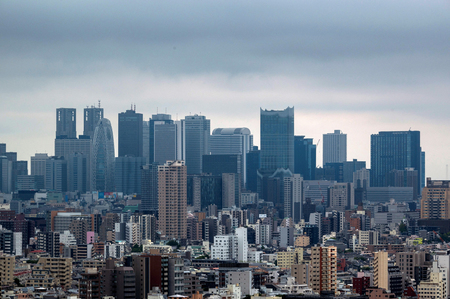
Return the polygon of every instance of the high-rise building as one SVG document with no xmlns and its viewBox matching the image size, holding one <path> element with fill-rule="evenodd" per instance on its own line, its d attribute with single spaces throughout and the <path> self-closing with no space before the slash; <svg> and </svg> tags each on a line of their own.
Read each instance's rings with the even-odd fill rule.
<svg viewBox="0 0 450 299">
<path fill-rule="evenodd" d="M 222 173 L 222 208 L 230 208 L 234 206 L 240 207 L 240 202 L 241 186 L 240 182 L 241 182 L 239 174 L 234 173 Z"/>
<path fill-rule="evenodd" d="M 337 285 L 336 281 L 337 277 L 337 248 L 333 246 L 327 247 L 322 247 L 316 246 L 311 248 L 310 278 L 310 286 L 314 292 L 320 293 L 322 291 L 330 291 L 337 292 Z"/>
<path fill-rule="evenodd" d="M 41 175 L 45 176 L 46 163 L 45 161 L 49 158 L 47 153 L 36 153 L 34 157 L 33 155 L 30 160 L 31 160 L 31 175 Z"/>
<path fill-rule="evenodd" d="M 353 161 L 346 161 L 342 163 L 343 165 L 343 182 L 348 183 L 349 183 L 353 182 L 353 174 L 357 171 L 361 169 L 365 169 L 366 167 L 366 162 L 364 161 L 359 161 L 356 159 L 351 160 Z"/>
<path fill-rule="evenodd" d="M 186 221 L 187 217 L 187 171 L 183 161 L 167 161 L 165 164 L 158 167 L 159 221 L 159 228 L 163 236 L 181 239 L 186 239 L 187 235 Z"/>
<path fill-rule="evenodd" d="M 92 184 L 91 190 L 98 191 L 110 192 L 114 191 L 114 146 L 113 133 L 110 121 L 105 118 L 101 119 L 96 127 L 92 144 L 92 152 L 91 156 L 92 174 L 91 178 Z"/>
<path fill-rule="evenodd" d="M 38 250 L 42 250 L 46 252 L 51 256 L 49 257 L 59 257 L 60 255 L 60 233 L 58 232 L 41 232 L 37 233 L 37 248 Z"/>
<path fill-rule="evenodd" d="M 154 162 L 162 164 L 169 160 L 183 160 L 184 155 L 183 151 L 184 145 L 182 144 L 184 139 L 183 136 L 183 129 L 181 121 L 176 121 L 172 123 L 167 123 L 163 121 L 154 121 L 153 124 L 154 154 Z"/>
<path fill-rule="evenodd" d="M 155 214 L 158 210 L 158 163 L 153 163 L 142 166 L 141 172 L 141 205 L 140 209 L 142 212 Z"/>
<path fill-rule="evenodd" d="M 420 219 L 450 219 L 450 180 L 431 180 L 431 178 L 427 178 L 427 185 L 422 191 L 421 208 L 420 213 L 421 211 Z"/>
<path fill-rule="evenodd" d="M 187 170 L 187 174 L 200 174 L 202 171 L 202 156 L 208 154 L 209 154 L 210 123 L 210 120 L 204 116 L 195 115 L 191 116 L 186 116 L 184 120 L 185 152 L 185 158 Z"/>
<path fill-rule="evenodd" d="M 56 111 L 56 139 L 69 139 L 76 138 L 76 108 L 58 108 Z"/>
<path fill-rule="evenodd" d="M 422 170 L 421 169 L 421 157 L 422 153 L 420 143 L 420 131 L 392 131 L 388 132 L 381 132 L 371 135 L 371 187 L 383 187 L 387 186 L 387 177 L 390 171 L 394 170 L 403 170 L 406 168 L 413 168 L 418 171 L 418 186 L 420 186 Z"/>
<path fill-rule="evenodd" d="M 95 130 L 95 128 L 100 120 L 104 117 L 104 113 L 103 108 L 92 106 L 90 107 L 84 108 L 84 115 L 83 119 L 84 123 L 84 128 L 83 135 L 87 136 L 91 139 L 93 138 Z"/>
<path fill-rule="evenodd" d="M 339 130 L 335 130 L 334 133 L 323 134 L 323 166 L 327 163 L 339 163 L 343 162 L 347 160 L 347 135 L 343 133 Z"/>
<path fill-rule="evenodd" d="M 37 266 L 41 269 L 50 271 L 50 275 L 55 279 L 59 280 L 60 285 L 66 289 L 70 289 L 72 282 L 72 258 L 60 258 L 44 257 L 39 258 Z"/>
<path fill-rule="evenodd" d="M 258 192 L 258 169 L 260 169 L 260 151 L 259 151 L 257 146 L 254 146 L 252 152 L 251 150 L 248 154 L 247 152 L 246 171 L 247 171 L 246 180 L 247 184 L 246 185 L 246 189 L 251 191 L 254 192 Z"/>
<path fill-rule="evenodd" d="M 136 276 L 136 298 L 147 298 L 148 294 L 153 291 L 155 287 L 159 288 L 162 294 L 168 295 L 168 264 L 169 266 L 168 256 L 154 255 L 149 255 L 132 255 L 133 264 L 133 268 Z"/>
<path fill-rule="evenodd" d="M 246 171 L 247 153 L 251 151 L 253 147 L 253 137 L 250 132 L 249 128 L 217 128 L 214 129 L 210 138 L 209 146 L 211 155 L 238 155 L 241 157 L 240 161 L 242 172 L 243 183 L 246 184 Z"/>
<path fill-rule="evenodd" d="M 3 193 L 9 193 L 13 191 L 12 180 L 12 162 L 8 160 L 9 159 L 5 156 L 0 156 L 0 191 Z"/>
<path fill-rule="evenodd" d="M 284 178 L 284 217 L 291 217 L 296 224 L 301 220 L 302 212 L 302 182 L 303 180 L 300 174 L 295 174 L 291 177 Z"/>
<path fill-rule="evenodd" d="M 46 162 L 45 188 L 49 190 L 53 190 L 59 192 L 67 192 L 67 161 L 62 157 L 50 157 Z"/>
<path fill-rule="evenodd" d="M 0 143 L 0 155 L 4 155 L 2 154 L 6 153 L 6 143 Z"/>
<path fill-rule="evenodd" d="M 67 161 L 67 191 L 78 191 L 82 192 L 90 189 L 90 175 L 91 175 L 89 166 L 91 162 L 91 148 L 92 142 L 90 138 L 85 136 L 80 136 L 80 138 L 66 139 L 55 139 L 55 155 L 62 157 Z M 83 169 L 83 162 L 87 166 L 86 170 Z"/>
<path fill-rule="evenodd" d="M 316 156 L 316 146 L 313 142 L 313 138 L 305 138 L 305 136 L 294 136 L 294 173 L 298 173 L 302 176 L 304 180 L 315 180 Z"/>
<path fill-rule="evenodd" d="M 150 127 L 149 129 L 150 121 L 144 121 L 143 119 L 143 155 L 146 159 L 146 164 L 148 164 L 149 158 L 149 135 Z"/>
<path fill-rule="evenodd" d="M 289 169 L 294 172 L 294 108 L 289 107 L 284 110 L 260 110 L 260 116 L 261 152 L 261 169 L 273 170 L 274 171 L 279 168 Z"/>
<path fill-rule="evenodd" d="M 134 110 L 126 110 L 126 112 L 119 113 L 118 120 L 118 156 L 121 157 L 126 156 L 143 157 L 143 115 L 140 113 L 138 113 Z"/>
<path fill-rule="evenodd" d="M 385 289 L 385 290 L 389 290 L 388 264 L 388 252 L 384 251 L 374 252 L 373 272 L 374 270 L 374 286 Z"/>
<path fill-rule="evenodd" d="M 343 211 L 354 208 L 354 189 L 352 183 L 336 183 L 328 189 L 329 191 L 329 206 L 333 209 L 339 211 Z"/>
<path fill-rule="evenodd" d="M 171 119 L 171 115 L 158 113 L 159 114 L 154 114 L 153 113 L 152 118 L 150 118 L 148 122 L 149 130 L 149 159 L 148 163 L 150 164 L 154 162 L 155 138 L 155 128 L 154 130 L 155 125 L 168 124 L 173 124 L 173 120 Z"/>
<path fill-rule="evenodd" d="M 115 160 L 115 190 L 118 192 L 122 192 L 127 195 L 136 194 L 141 194 L 141 188 L 142 168 L 145 164 L 145 157 L 122 156 L 124 157 L 117 157 Z"/>
</svg>

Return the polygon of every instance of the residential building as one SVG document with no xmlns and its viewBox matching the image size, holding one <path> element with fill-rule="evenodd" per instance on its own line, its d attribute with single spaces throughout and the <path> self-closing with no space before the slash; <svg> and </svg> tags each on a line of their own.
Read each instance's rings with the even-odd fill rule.
<svg viewBox="0 0 450 299">
<path fill-rule="evenodd" d="M 446 180 L 431 180 L 431 178 L 427 178 L 427 184 L 425 188 L 423 188 L 422 193 L 420 217 L 422 219 L 450 219 L 450 181 Z"/>
<path fill-rule="evenodd" d="M 55 258 L 41 257 L 38 261 L 38 268 L 45 270 L 49 270 L 50 274 L 53 278 L 58 279 L 61 286 L 66 289 L 70 289 L 72 282 L 72 258 Z"/>
<path fill-rule="evenodd" d="M 373 270 L 374 276 L 374 286 L 387 290 L 389 290 L 389 286 L 388 265 L 388 252 L 384 251 L 374 252 Z"/>
<path fill-rule="evenodd" d="M 303 248 L 299 247 L 295 247 L 297 248 L 290 248 L 286 251 L 281 251 L 277 252 L 277 266 L 281 268 L 290 268 L 294 265 L 299 264 L 303 261 Z"/>
<path fill-rule="evenodd" d="M 60 257 L 60 233 L 58 232 L 53 232 L 49 231 L 51 232 L 38 232 L 37 235 L 37 248 L 38 250 L 42 250 L 48 253 L 52 257 Z"/>
<path fill-rule="evenodd" d="M 322 247 L 316 246 L 311 248 L 310 278 L 310 283 L 309 285 L 313 291 L 319 293 L 322 291 L 330 291 L 337 292 L 337 248 L 333 246 L 327 247 Z"/>
<path fill-rule="evenodd" d="M 186 225 L 187 219 L 187 170 L 184 161 L 167 161 L 165 165 L 158 166 L 158 170 L 159 218 L 159 228 L 163 236 L 180 239 L 185 239 L 187 236 L 187 229 Z"/>
</svg>

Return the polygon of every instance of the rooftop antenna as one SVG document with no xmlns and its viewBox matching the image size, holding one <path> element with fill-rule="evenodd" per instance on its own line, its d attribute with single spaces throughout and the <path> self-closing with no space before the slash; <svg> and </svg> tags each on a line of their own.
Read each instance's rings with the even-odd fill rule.
<svg viewBox="0 0 450 299">
<path fill-rule="evenodd" d="M 134 111 L 136 111 L 136 104 L 134 104 Z"/>
<path fill-rule="evenodd" d="M 102 107 L 101 106 L 101 100 L 98 100 L 98 108 Z"/>
<path fill-rule="evenodd" d="M 133 104 L 132 103 L 130 104 L 131 108 L 129 109 L 133 110 Z"/>
<path fill-rule="evenodd" d="M 446 166 L 446 180 L 448 180 L 448 163 Z"/>
</svg>

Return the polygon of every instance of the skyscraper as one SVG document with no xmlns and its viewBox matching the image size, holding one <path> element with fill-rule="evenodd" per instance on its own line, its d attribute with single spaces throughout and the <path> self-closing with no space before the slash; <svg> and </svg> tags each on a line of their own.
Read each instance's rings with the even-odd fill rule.
<svg viewBox="0 0 450 299">
<path fill-rule="evenodd" d="M 154 129 L 155 125 L 168 124 L 172 124 L 173 120 L 171 119 L 171 115 L 158 113 L 159 114 L 153 114 L 151 119 L 150 117 L 149 122 L 149 159 L 148 163 L 150 164 L 154 162 L 154 158 L 155 152 L 154 154 L 155 146 L 155 131 Z"/>
<path fill-rule="evenodd" d="M 289 107 L 284 110 L 261 110 L 260 120 L 261 134 L 261 169 L 270 170 L 275 170 L 279 168 L 289 169 L 289 170 L 294 171 L 294 108 Z"/>
<path fill-rule="evenodd" d="M 204 116 L 200 116 L 196 114 L 192 116 L 186 116 L 184 121 L 185 139 L 185 158 L 187 170 L 187 174 L 200 174 L 202 171 L 202 156 L 209 153 L 210 122 L 211 121 Z"/>
<path fill-rule="evenodd" d="M 88 136 L 92 139 L 95 131 L 95 128 L 98 123 L 103 117 L 104 113 L 103 108 L 92 106 L 84 109 L 84 128 L 83 135 Z"/>
<path fill-rule="evenodd" d="M 108 192 L 114 191 L 114 146 L 113 133 L 110 121 L 104 118 L 99 121 L 96 127 L 94 134 L 91 157 L 92 161 L 92 174 L 91 178 L 92 182 L 92 191 L 104 191 Z"/>
<path fill-rule="evenodd" d="M 301 174 L 304 180 L 315 180 L 316 158 L 316 146 L 313 142 L 313 138 L 306 138 L 303 136 L 294 136 L 294 161 L 295 159 L 294 168 L 294 173 Z"/>
<path fill-rule="evenodd" d="M 118 120 L 118 156 L 121 157 L 126 156 L 143 157 L 143 114 L 138 113 L 134 110 L 126 110 L 126 112 L 119 113 Z"/>
<path fill-rule="evenodd" d="M 156 214 L 158 210 L 158 163 L 153 163 L 142 166 L 141 173 L 141 206 L 140 210 L 145 213 L 149 213 Z"/>
<path fill-rule="evenodd" d="M 58 108 L 56 111 L 56 139 L 69 139 L 76 138 L 76 108 Z"/>
<path fill-rule="evenodd" d="M 45 166 L 46 162 L 45 161 L 49 158 L 47 153 L 36 153 L 34 157 L 33 155 L 30 160 L 31 160 L 31 175 L 41 175 L 45 176 Z"/>
<path fill-rule="evenodd" d="M 187 235 L 187 171 L 183 161 L 168 161 L 163 165 L 159 165 L 158 170 L 159 218 L 159 228 L 163 236 L 180 239 L 186 239 Z"/>
<path fill-rule="evenodd" d="M 342 133 L 343 132 L 339 130 L 335 130 L 334 133 L 323 134 L 323 166 L 327 163 L 340 163 L 346 161 L 347 157 L 347 135 Z"/>
<path fill-rule="evenodd" d="M 418 173 L 418 186 L 421 186 L 421 156 L 420 135 L 420 131 L 393 131 L 389 132 L 381 132 L 371 135 L 371 187 L 383 187 L 387 186 L 387 176 L 391 170 L 403 170 L 406 168 L 414 168 Z"/>
<path fill-rule="evenodd" d="M 169 160 L 182 160 L 184 156 L 182 152 L 183 146 L 181 143 L 183 138 L 182 137 L 182 128 L 181 121 L 177 121 L 172 123 L 168 123 L 155 121 L 153 129 L 154 147 L 154 162 L 162 164 Z"/>
<path fill-rule="evenodd" d="M 142 166 L 145 165 L 145 157 L 132 157 L 126 156 L 124 157 L 119 157 L 115 158 L 115 189 L 118 192 L 122 192 L 126 195 L 137 194 L 141 194 L 141 188 Z"/>
<path fill-rule="evenodd" d="M 243 183 L 246 184 L 246 165 L 247 153 L 251 151 L 253 147 L 253 137 L 250 132 L 249 128 L 217 128 L 213 130 L 209 143 L 211 155 L 241 155 L 241 171 L 242 175 Z"/>
<path fill-rule="evenodd" d="M 67 161 L 62 157 L 50 157 L 46 162 L 45 188 L 49 190 L 53 190 L 59 192 L 67 192 Z"/>
</svg>

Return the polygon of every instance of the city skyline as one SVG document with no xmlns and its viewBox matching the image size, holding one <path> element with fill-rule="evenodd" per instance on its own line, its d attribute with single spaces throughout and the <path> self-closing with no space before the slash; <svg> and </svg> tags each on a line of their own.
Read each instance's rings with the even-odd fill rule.
<svg viewBox="0 0 450 299">
<path fill-rule="evenodd" d="M 147 119 L 158 111 L 172 114 L 174 120 L 196 113 L 211 119 L 211 128 L 248 127 L 255 137 L 254 144 L 259 145 L 259 108 L 274 110 L 295 106 L 295 134 L 313 138 L 315 144 L 323 134 L 339 129 L 348 135 L 348 159 L 370 161 L 370 135 L 383 131 L 421 130 L 423 151 L 427 152 L 426 175 L 436 179 L 446 179 L 447 152 L 450 147 L 450 121 L 445 113 L 450 107 L 448 99 L 449 33 L 448 2 L 438 1 L 426 4 L 419 1 L 342 2 L 328 1 L 322 6 L 309 2 L 245 3 L 234 1 L 201 4 L 187 1 L 174 7 L 168 3 L 147 3 L 131 4 L 125 8 L 115 1 L 104 6 L 89 2 L 67 3 L 49 2 L 23 5 L 12 2 L 2 3 L 1 18 L 8 25 L 0 28 L 1 45 L 0 96 L 3 104 L 0 125 L 1 142 L 8 144 L 8 151 L 18 152 L 19 160 L 27 160 L 36 153 L 52 153 L 55 108 L 76 107 L 79 116 L 83 108 L 101 102 L 117 136 L 117 114 L 136 104 L 136 110 Z M 322 144 L 317 148 L 317 164 L 322 165 Z M 77 133 L 81 132 L 81 118 L 78 118 Z"/>
</svg>

